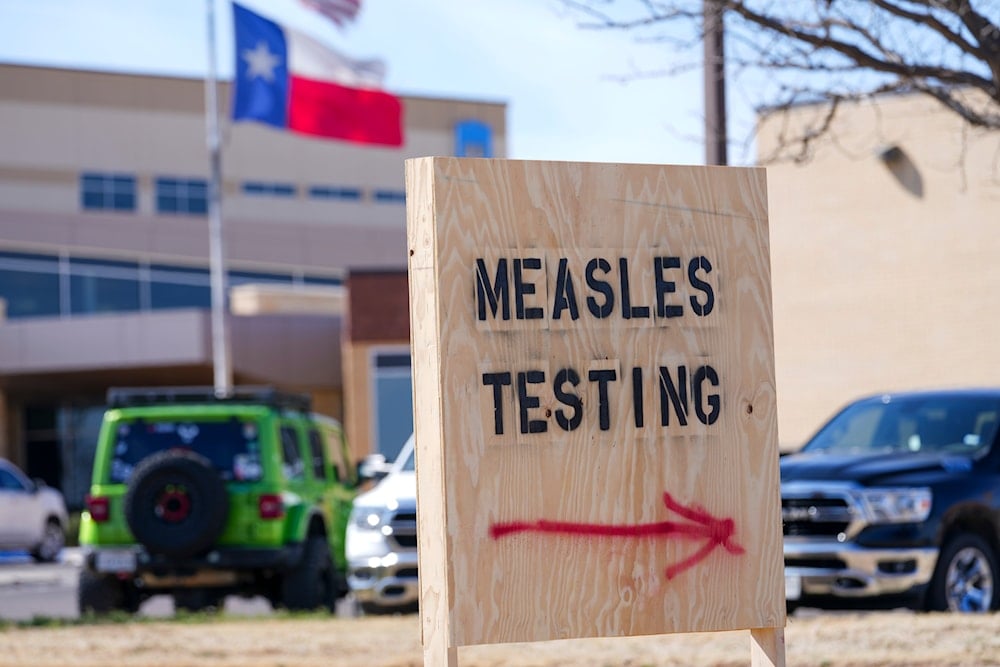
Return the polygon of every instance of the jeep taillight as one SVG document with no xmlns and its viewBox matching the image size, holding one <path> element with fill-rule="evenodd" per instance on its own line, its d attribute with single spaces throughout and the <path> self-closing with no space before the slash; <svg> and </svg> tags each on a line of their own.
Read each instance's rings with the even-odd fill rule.
<svg viewBox="0 0 1000 667">
<path fill-rule="evenodd" d="M 258 502 L 259 516 L 263 519 L 276 519 L 284 516 L 284 506 L 280 495 L 274 494 L 264 494 L 259 497 Z"/>
<path fill-rule="evenodd" d="M 104 522 L 109 520 L 110 516 L 110 509 L 109 498 L 105 496 L 92 496 L 87 494 L 85 498 L 85 503 L 88 511 L 93 521 L 98 522 Z"/>
</svg>

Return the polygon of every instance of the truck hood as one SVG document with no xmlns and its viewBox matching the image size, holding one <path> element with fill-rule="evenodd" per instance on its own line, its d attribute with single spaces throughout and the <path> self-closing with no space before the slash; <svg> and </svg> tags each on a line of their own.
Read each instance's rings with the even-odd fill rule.
<svg viewBox="0 0 1000 667">
<path fill-rule="evenodd" d="M 402 505 L 414 505 L 416 501 L 416 481 L 414 472 L 396 472 L 390 474 L 383 479 L 372 489 L 358 496 L 355 500 L 355 506 L 374 507 L 384 507 L 392 500 Z"/>
<path fill-rule="evenodd" d="M 866 486 L 886 482 L 899 475 L 960 469 L 969 470 L 972 465 L 971 457 L 965 456 L 930 454 L 916 454 L 893 452 L 873 455 L 834 455 L 822 453 L 806 453 L 786 455 L 780 461 L 781 481 L 786 482 L 805 480 L 828 481 L 854 481 Z"/>
</svg>

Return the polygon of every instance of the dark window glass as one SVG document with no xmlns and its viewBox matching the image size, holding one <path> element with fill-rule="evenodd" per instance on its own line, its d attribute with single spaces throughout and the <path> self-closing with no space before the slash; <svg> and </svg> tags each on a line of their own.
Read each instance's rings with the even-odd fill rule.
<svg viewBox="0 0 1000 667">
<path fill-rule="evenodd" d="M 309 430 L 309 447 L 312 460 L 312 473 L 314 478 L 318 480 L 327 478 L 323 452 L 323 444 L 320 433 L 314 429 Z"/>
<path fill-rule="evenodd" d="M 75 274 L 70 277 L 71 312 L 75 314 L 130 311 L 140 310 L 140 289 L 138 280 L 130 280 Z"/>
<path fill-rule="evenodd" d="M 136 177 L 127 175 L 123 175 L 91 173 L 83 173 L 80 180 L 81 207 L 86 210 L 104 210 L 133 211 L 136 207 Z"/>
<path fill-rule="evenodd" d="M 210 275 L 208 270 L 193 267 L 153 264 L 150 268 L 150 308 L 155 309 L 188 308 L 209 308 L 211 304 Z"/>
<path fill-rule="evenodd" d="M 379 354 L 376 358 L 376 368 L 402 368 L 409 369 L 411 365 L 411 358 L 409 354 L 405 353 L 399 354 Z"/>
<path fill-rule="evenodd" d="M 58 270 L 58 264 L 59 258 L 54 255 L 32 253 L 10 252 L 0 251 L 0 261 L 7 259 L 11 260 L 22 261 L 43 262 L 45 268 L 50 268 L 54 270 Z"/>
<path fill-rule="evenodd" d="M 193 451 L 207 458 L 225 480 L 259 480 L 262 476 L 257 426 L 256 422 L 234 419 L 224 421 L 148 421 L 122 422 L 117 425 L 117 440 L 109 474 L 111 482 L 122 483 L 127 481 L 137 464 L 150 455 L 164 450 L 177 448 Z"/>
<path fill-rule="evenodd" d="M 184 179 L 160 177 L 155 180 L 157 211 L 163 213 L 197 215 L 204 215 L 207 211 L 208 185 L 204 179 Z"/>
<path fill-rule="evenodd" d="M 287 197 L 294 196 L 297 191 L 296 186 L 285 183 L 272 183 L 249 181 L 242 184 L 242 189 L 245 194 L 270 196 Z"/>
<path fill-rule="evenodd" d="M 280 283 L 284 284 L 293 282 L 291 274 L 283 274 L 256 272 L 236 271 L 230 271 L 228 274 L 230 285 L 238 285 L 250 283 Z"/>
<path fill-rule="evenodd" d="M 48 272 L 25 271 L 13 269 L 0 268 L 0 297 L 6 301 L 6 314 L 10 318 L 46 316 L 58 316 L 60 312 L 60 284 L 57 266 L 53 266 L 52 270 Z M 0 260 L 1 268 L 4 260 Z"/>
<path fill-rule="evenodd" d="M 137 264 L 125 262 L 73 258 L 70 262 L 70 309 L 73 314 L 130 311 L 140 310 L 140 287 Z"/>
<path fill-rule="evenodd" d="M 376 190 L 374 194 L 375 201 L 381 203 L 405 203 L 405 192 L 393 190 Z"/>
<path fill-rule="evenodd" d="M 299 449 L 296 429 L 293 426 L 280 426 L 280 435 L 282 447 L 283 463 L 283 468 L 287 479 L 292 480 L 298 480 L 304 478 L 304 463 Z"/>
<path fill-rule="evenodd" d="M 309 196 L 313 198 L 326 199 L 335 199 L 351 201 L 360 201 L 362 194 L 361 188 L 351 187 L 319 186 L 313 186 L 309 188 Z"/>
<path fill-rule="evenodd" d="M 165 309 L 190 308 L 211 308 L 211 291 L 209 285 L 199 286 L 164 282 L 150 281 L 151 308 L 156 310 Z"/>
<path fill-rule="evenodd" d="M 0 489 L 17 492 L 24 492 L 26 489 L 19 478 L 12 473 L 6 470 L 0 469 Z"/>
<path fill-rule="evenodd" d="M 1000 404 L 993 398 L 977 396 L 952 396 L 916 395 L 865 400 L 852 404 L 826 424 L 804 447 L 804 451 L 854 455 L 892 453 L 896 454 L 941 453 L 978 455 L 992 446 L 1000 420 Z"/>
<path fill-rule="evenodd" d="M 305 276 L 302 281 L 306 284 L 319 285 L 338 286 L 344 284 L 341 278 L 330 278 L 309 276 Z"/>
</svg>

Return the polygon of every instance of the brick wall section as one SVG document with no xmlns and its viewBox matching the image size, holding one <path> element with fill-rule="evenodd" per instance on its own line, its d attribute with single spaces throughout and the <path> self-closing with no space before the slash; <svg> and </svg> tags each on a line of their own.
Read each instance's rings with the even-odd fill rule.
<svg viewBox="0 0 1000 667">
<path fill-rule="evenodd" d="M 347 278 L 348 312 L 345 339 L 354 342 L 396 342 L 409 340 L 409 311 L 407 274 L 405 270 L 380 270 L 376 271 L 352 271 Z"/>
</svg>

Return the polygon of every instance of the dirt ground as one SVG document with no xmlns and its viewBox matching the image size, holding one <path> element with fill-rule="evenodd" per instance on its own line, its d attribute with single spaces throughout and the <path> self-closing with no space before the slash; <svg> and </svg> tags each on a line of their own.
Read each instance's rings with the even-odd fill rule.
<svg viewBox="0 0 1000 667">
<path fill-rule="evenodd" d="M 222 618 L 196 622 L 172 621 L 42 628 L 10 626 L 0 630 L 0 666 L 63 667 L 303 667 L 321 666 L 354 667 L 422 667 L 418 617 L 412 616 L 337 618 Z M 790 617 L 785 633 L 788 666 L 853 667 L 927 667 L 1000 665 L 1000 615 L 916 614 L 905 612 L 827 614 Z M 657 667 L 749 665 L 749 631 L 631 638 L 573 640 L 528 644 L 463 647 L 458 653 L 460 667 L 570 667 Z"/>
</svg>

